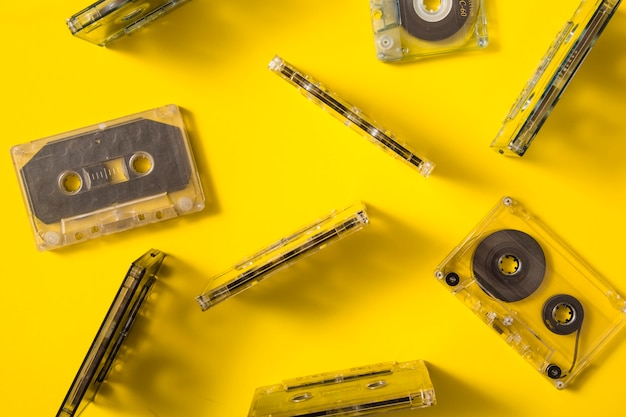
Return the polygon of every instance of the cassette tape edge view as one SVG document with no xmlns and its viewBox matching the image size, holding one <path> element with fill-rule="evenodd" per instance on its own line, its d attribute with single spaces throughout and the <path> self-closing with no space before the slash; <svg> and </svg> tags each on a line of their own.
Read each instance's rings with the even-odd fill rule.
<svg viewBox="0 0 626 417">
<path fill-rule="evenodd" d="M 204 311 L 242 292 L 263 280 L 272 274 L 325 247 L 329 244 L 360 230 L 367 225 L 369 221 L 364 204 L 360 202 L 356 202 L 342 210 L 334 210 L 327 216 L 318 220 L 279 240 L 234 265 L 231 269 L 211 278 L 203 293 L 196 297 L 199 307 Z"/>
<path fill-rule="evenodd" d="M 436 405 L 435 391 L 424 362 L 420 360 L 404 362 L 387 362 L 374 365 L 357 367 L 334 372 L 329 372 L 286 380 L 281 384 L 260 387 L 255 390 L 248 417 L 338 416 L 354 416 L 369 415 L 392 411 L 423 408 Z"/>
<path fill-rule="evenodd" d="M 80 414 L 93 400 L 116 360 L 117 355 L 126 339 L 157 278 L 157 274 L 166 256 L 162 251 L 151 249 L 132 263 L 82 363 L 58 412 L 56 417 L 71 417 Z"/>
<path fill-rule="evenodd" d="M 175 104 L 154 109 L 11 147 L 12 158 L 38 249 L 49 250 L 199 211 L 204 208 L 205 198 L 180 110 Z"/>
<path fill-rule="evenodd" d="M 412 150 L 405 144 L 398 141 L 393 133 L 383 128 L 375 121 L 356 107 L 341 98 L 333 92 L 328 90 L 325 86 L 308 75 L 301 72 L 278 56 L 275 56 L 269 64 L 269 69 L 300 91 L 304 96 L 360 135 L 393 157 L 401 160 L 416 170 L 425 177 L 429 177 L 435 166 L 434 162 L 422 157 Z"/>
<path fill-rule="evenodd" d="M 561 390 L 574 380 L 626 326 L 626 302 L 622 296 L 517 201 L 506 196 L 496 206 L 444 260 L 436 269 L 435 276 L 441 283 L 534 368 L 557 388 Z"/>
<path fill-rule="evenodd" d="M 520 157 L 524 155 L 565 90 L 615 12 L 622 0 L 582 0 L 574 13 L 554 39 L 535 71 L 510 109 L 499 132 L 489 146 L 499 153 L 507 156 Z"/>
<path fill-rule="evenodd" d="M 137 2 L 133 0 L 100 0 L 78 12 L 65 21 L 72 35 L 100 46 L 106 46 L 122 36 L 128 36 L 184 4 L 190 0 L 162 0 L 154 2 Z"/>
</svg>

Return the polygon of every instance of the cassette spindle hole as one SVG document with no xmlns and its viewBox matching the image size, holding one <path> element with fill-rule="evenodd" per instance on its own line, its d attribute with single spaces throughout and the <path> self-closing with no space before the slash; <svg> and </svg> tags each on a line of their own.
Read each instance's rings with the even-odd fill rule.
<svg viewBox="0 0 626 417">
<path fill-rule="evenodd" d="M 81 176 L 77 173 L 73 171 L 67 171 L 60 175 L 59 181 L 59 185 L 62 191 L 68 194 L 75 194 L 82 189 L 83 182 Z"/>
<path fill-rule="evenodd" d="M 139 175 L 145 175 L 149 174 L 152 170 L 154 166 L 154 161 L 152 157 L 148 154 L 144 152 L 138 152 L 131 157 L 130 161 L 130 165 L 134 172 Z"/>
<path fill-rule="evenodd" d="M 426 22 L 439 22 L 445 19 L 451 13 L 453 6 L 453 0 L 413 0 L 413 7 L 417 15 Z"/>
<path fill-rule="evenodd" d="M 380 380 L 367 384 L 367 388 L 370 389 L 376 389 L 384 387 L 388 385 L 388 383 L 384 380 Z"/>
<path fill-rule="evenodd" d="M 553 308 L 552 315 L 553 319 L 559 324 L 568 324 L 576 320 L 576 312 L 575 308 L 571 305 L 567 303 L 562 303 L 557 305 Z"/>
<path fill-rule="evenodd" d="M 304 392 L 306 393 L 299 394 L 292 397 L 291 401 L 295 403 L 297 403 L 305 401 L 310 399 L 314 396 L 309 392 Z"/>
<path fill-rule="evenodd" d="M 442 0 L 422 0 L 422 4 L 426 11 L 431 12 L 435 12 L 439 10 L 442 5 Z"/>
<path fill-rule="evenodd" d="M 498 267 L 500 271 L 504 276 L 509 277 L 516 275 L 520 271 L 521 267 L 521 260 L 517 256 L 510 254 L 505 254 L 498 259 Z"/>
</svg>

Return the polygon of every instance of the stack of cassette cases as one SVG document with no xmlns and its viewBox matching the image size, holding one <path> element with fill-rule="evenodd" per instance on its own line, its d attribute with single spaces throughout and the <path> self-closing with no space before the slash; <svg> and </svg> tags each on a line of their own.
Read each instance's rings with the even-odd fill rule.
<svg viewBox="0 0 626 417">
<path fill-rule="evenodd" d="M 370 0 L 370 8 L 377 58 L 382 61 L 389 62 L 411 60 L 421 57 L 470 49 L 485 48 L 488 42 L 486 17 L 482 0 L 441 0 L 429 3 L 422 0 Z"/>
<path fill-rule="evenodd" d="M 194 212 L 204 209 L 204 195 L 181 114 L 176 105 L 166 106 L 13 147 L 11 152 L 39 251 L 52 249 Z"/>
<path fill-rule="evenodd" d="M 523 156 L 571 80 L 616 10 L 621 0 L 583 0 L 571 18 L 566 23 L 555 39 L 506 117 L 500 131 L 492 142 L 491 147 L 500 153 L 509 156 Z"/>
<path fill-rule="evenodd" d="M 369 223 L 365 207 L 361 202 L 357 202 L 339 211 L 335 211 L 290 235 L 283 238 L 251 256 L 244 259 L 225 272 L 211 279 L 203 293 L 195 298 L 204 312 L 205 311 L 223 301 L 242 292 L 266 278 L 271 274 L 325 247 L 329 244 L 360 230 Z"/>
<path fill-rule="evenodd" d="M 325 373 L 288 380 L 280 384 L 262 387 L 255 391 L 248 417 L 343 416 L 359 416 L 377 414 L 392 411 L 430 407 L 436 404 L 435 392 L 426 367 L 423 361 L 391 362 L 348 369 L 342 371 Z"/>
<path fill-rule="evenodd" d="M 160 251 L 152 249 L 132 263 L 110 308 L 58 412 L 56 417 L 70 417 L 80 414 L 88 404 L 93 401 L 101 385 L 105 380 L 114 363 L 119 352 L 139 314 L 157 278 L 157 274 L 166 255 Z"/>
<path fill-rule="evenodd" d="M 434 168 L 434 163 L 420 156 L 403 143 L 399 142 L 391 132 L 379 126 L 377 122 L 365 114 L 358 108 L 340 98 L 334 93 L 326 89 L 326 87 L 309 76 L 304 74 L 278 56 L 269 63 L 269 69 L 294 86 L 306 97 L 361 135 L 394 157 L 400 159 L 419 171 L 424 177 L 428 177 Z"/>
<path fill-rule="evenodd" d="M 547 379 L 560 389 L 565 387 L 584 369 L 590 364 L 626 324 L 626 301 L 549 230 L 515 200 L 505 196 L 489 214 L 437 268 L 435 275 L 439 281 Z"/>
<path fill-rule="evenodd" d="M 134 0 L 100 0 L 68 18 L 66 22 L 72 34 L 80 38 L 101 46 L 105 46 L 122 36 L 129 35 L 187 2 L 189 0 L 165 0 L 150 2 L 142 2 Z"/>
</svg>

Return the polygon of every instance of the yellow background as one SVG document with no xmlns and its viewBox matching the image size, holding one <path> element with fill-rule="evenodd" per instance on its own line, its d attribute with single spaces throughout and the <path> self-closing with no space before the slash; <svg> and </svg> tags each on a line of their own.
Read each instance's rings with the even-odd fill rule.
<svg viewBox="0 0 626 417">
<path fill-rule="evenodd" d="M 367 0 L 311 1 L 195 0 L 129 38 L 104 49 L 71 36 L 63 20 L 88 5 L 86 0 L 46 1 L 7 1 L 0 13 L 2 48 L 2 147 L 0 168 L 3 184 L 3 284 L 0 293 L 0 395 L 2 416 L 54 416 L 131 262 L 152 246 L 169 253 L 147 315 L 138 321 L 121 362 L 84 416 L 246 416 L 254 389 L 289 378 L 387 361 L 427 360 L 439 402 L 432 408 L 400 413 L 396 416 L 442 416 L 619 415 L 624 414 L 626 351 L 623 335 L 565 391 L 557 391 L 433 278 L 433 269 L 504 194 L 513 196 L 527 206 L 624 295 L 626 288 L 624 267 L 626 116 L 626 9 L 618 11 L 523 159 L 509 159 L 488 148 L 509 108 L 578 1 L 487 2 L 491 45 L 486 50 L 438 57 L 400 65 L 376 61 Z M 206 211 L 49 252 L 37 253 L 9 153 L 10 146 L 168 104 L 181 105 L 208 201 Z M 289 268 L 203 314 L 194 301 L 211 277 L 248 255 L 320 216 L 358 199 L 369 208 L 370 227 Z M 275 53 L 317 79 L 438 164 L 428 180 L 347 129 L 266 68 Z"/>
</svg>

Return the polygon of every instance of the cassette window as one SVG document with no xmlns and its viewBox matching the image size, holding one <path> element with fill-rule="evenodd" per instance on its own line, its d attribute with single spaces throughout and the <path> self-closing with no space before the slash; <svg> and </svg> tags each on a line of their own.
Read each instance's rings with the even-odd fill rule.
<svg viewBox="0 0 626 417">
<path fill-rule="evenodd" d="M 382 61 L 388 62 L 412 60 L 422 57 L 465 50 L 485 48 L 488 44 L 487 23 L 482 0 L 441 0 L 437 1 L 413 0 L 370 0 L 370 8 L 377 58 Z"/>
<path fill-rule="evenodd" d="M 13 147 L 11 153 L 39 251 L 52 249 L 202 210 L 204 206 L 204 195 L 181 114 L 177 106 L 171 105 Z"/>
<path fill-rule="evenodd" d="M 294 86 L 306 97 L 346 125 L 395 158 L 402 160 L 421 173 L 424 177 L 428 177 L 435 167 L 434 163 L 420 156 L 404 144 L 398 141 L 392 133 L 381 127 L 372 119 L 356 107 L 342 99 L 311 77 L 301 72 L 278 56 L 269 63 L 269 69 Z"/>
<path fill-rule="evenodd" d="M 160 17 L 165 15 L 187 2 L 189 0 L 164 0 L 151 2 L 130 0 L 101 0 L 96 2 L 67 19 L 66 23 L 71 32 L 75 36 L 100 46 L 105 46 L 123 36 L 129 35 Z"/>
<path fill-rule="evenodd" d="M 558 34 L 507 115 L 499 132 L 491 144 L 492 148 L 501 154 L 509 156 L 523 156 L 575 74 L 618 7 L 621 0 L 583 0 L 572 17 Z"/>
<path fill-rule="evenodd" d="M 280 384 L 261 387 L 255 391 L 248 417 L 341 416 L 356 416 L 377 414 L 392 411 L 430 407 L 436 404 L 435 392 L 426 367 L 423 361 L 391 362 L 348 369 L 336 372 L 330 372 L 287 380 Z"/>
<path fill-rule="evenodd" d="M 158 250 L 152 249 L 132 263 L 110 308 L 58 412 L 56 417 L 71 417 L 79 414 L 93 401 L 101 385 L 105 380 L 138 316 L 157 278 L 157 274 L 166 255 Z"/>
<path fill-rule="evenodd" d="M 211 279 L 205 290 L 196 299 L 202 310 L 205 311 L 223 301 L 242 292 L 266 278 L 275 272 L 325 247 L 329 244 L 362 229 L 369 221 L 364 205 L 358 202 L 342 210 L 332 212 L 327 216 L 318 220 L 294 233 L 281 239 L 238 263 L 223 273 Z"/>
<path fill-rule="evenodd" d="M 626 322 L 626 302 L 618 293 L 518 202 L 506 196 L 491 212 L 436 269 L 436 277 L 446 288 L 469 308 L 539 372 L 559 389 L 564 388 L 599 355 L 605 346 L 623 329 Z"/>
</svg>

